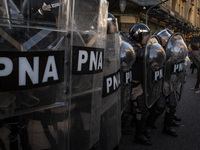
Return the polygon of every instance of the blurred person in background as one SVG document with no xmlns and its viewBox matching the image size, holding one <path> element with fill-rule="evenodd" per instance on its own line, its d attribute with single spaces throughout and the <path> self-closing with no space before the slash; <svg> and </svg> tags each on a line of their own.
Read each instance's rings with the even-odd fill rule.
<svg viewBox="0 0 200 150">
<path fill-rule="evenodd" d="M 196 43 L 191 45 L 192 49 L 192 52 L 191 57 L 193 61 L 193 64 L 196 65 L 197 69 L 197 77 L 195 86 L 192 88 L 190 88 L 196 92 L 194 93 L 200 93 L 199 85 L 200 83 L 200 53 L 199 46 L 199 42 Z"/>
<path fill-rule="evenodd" d="M 192 88 L 191 89 L 195 91 L 197 92 L 195 93 L 200 93 L 199 85 L 200 83 L 200 64 L 199 66 L 200 61 L 200 57 L 199 44 L 200 46 L 199 42 L 195 43 L 192 43 L 191 46 L 192 49 L 191 58 L 193 60 L 193 64 L 191 65 L 195 65 L 197 68 L 197 78 L 195 86 Z M 193 66 L 192 69 L 194 69 Z M 192 72 L 193 74 L 193 71 Z"/>
<path fill-rule="evenodd" d="M 199 50 L 199 46 L 200 46 L 199 42 L 194 43 L 190 44 L 190 48 L 189 46 L 188 48 L 190 52 L 190 59 L 193 60 L 193 55 L 192 55 L 195 51 Z M 193 62 L 191 65 L 191 70 L 192 68 L 191 74 L 195 73 L 194 72 L 194 69 L 197 68 L 195 63 Z M 191 89 L 194 90 L 196 89 Z"/>
</svg>

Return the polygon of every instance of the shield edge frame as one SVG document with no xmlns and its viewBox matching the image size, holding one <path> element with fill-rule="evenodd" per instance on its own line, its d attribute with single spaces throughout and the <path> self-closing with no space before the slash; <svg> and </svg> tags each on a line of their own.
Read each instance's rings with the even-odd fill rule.
<svg viewBox="0 0 200 150">
<path fill-rule="evenodd" d="M 159 97 L 150 105 L 147 105 L 147 80 L 144 79 L 146 79 L 147 69 L 146 70 L 147 66 L 146 68 L 147 63 L 146 59 L 145 59 L 147 55 L 147 44 L 151 38 L 156 38 L 156 39 L 161 46 L 162 46 L 160 43 L 160 41 L 157 35 L 152 35 L 147 39 L 146 43 L 145 48 L 144 58 L 143 56 L 144 60 L 144 64 L 143 68 L 144 74 L 143 80 L 144 82 L 144 90 L 143 88 L 144 96 L 145 104 L 147 108 L 151 108 L 154 103 L 156 102 Z M 161 90 L 162 92 L 162 89 Z"/>
</svg>

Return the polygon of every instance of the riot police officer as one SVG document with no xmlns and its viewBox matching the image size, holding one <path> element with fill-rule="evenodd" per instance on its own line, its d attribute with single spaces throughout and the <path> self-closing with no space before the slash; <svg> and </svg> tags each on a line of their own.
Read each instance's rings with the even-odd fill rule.
<svg viewBox="0 0 200 150">
<path fill-rule="evenodd" d="M 125 135 L 130 133 L 125 127 L 125 125 L 130 115 L 132 110 L 130 101 L 132 82 L 132 66 L 134 63 L 136 59 L 135 51 L 131 45 L 123 39 L 123 36 L 121 39 L 121 67 L 120 71 L 121 85 L 121 112 L 121 120 L 122 134 L 124 134 Z"/>
<path fill-rule="evenodd" d="M 35 109 L 33 113 L 26 113 L 26 124 L 24 133 L 23 133 L 22 137 L 28 140 L 26 144 L 28 148 L 25 149 L 63 149 L 64 143 L 67 143 L 67 139 L 65 138 L 68 133 L 68 129 L 69 117 L 68 118 L 69 105 L 53 108 L 47 106 L 54 104 L 53 99 L 57 99 L 55 94 L 58 90 L 60 92 L 63 90 L 57 85 L 43 87 L 34 92 L 31 96 L 39 100 L 38 105 L 40 105 L 41 101 L 45 102 L 43 106 L 49 109 L 46 109 L 43 108 L 39 110 Z M 26 34 L 30 37 L 35 36 L 38 38 L 32 39 L 33 47 L 26 50 L 31 51 L 58 51 L 63 48 L 63 40 L 65 37 L 61 35 L 59 36 L 57 31 L 58 27 L 58 20 L 59 16 L 58 13 L 60 8 L 61 2 L 52 0 L 24 0 L 23 3 L 22 11 L 24 19 L 27 20 L 27 28 Z M 41 33 L 43 38 L 37 37 L 37 32 Z M 29 28 L 29 24 L 31 26 L 36 26 L 36 28 Z M 46 32 L 47 28 L 52 28 Z M 47 103 L 44 101 L 50 101 Z M 66 140 L 60 140 L 64 138 Z M 40 137 L 38 141 L 38 136 Z M 42 27 L 42 30 L 39 29 Z M 36 41 L 40 41 L 37 43 Z M 59 100 L 62 98 L 58 98 Z"/>
<path fill-rule="evenodd" d="M 142 23 L 138 23 L 140 24 L 136 24 L 130 28 L 129 33 L 128 40 L 134 49 L 136 53 L 136 60 L 133 66 L 132 65 L 133 71 L 132 72 L 133 85 L 131 95 L 131 102 L 136 112 L 136 133 L 134 142 L 136 142 L 140 144 L 151 146 L 152 142 L 146 137 L 145 132 L 145 127 L 148 114 L 148 109 L 145 103 L 145 101 L 143 89 L 143 82 L 144 84 L 143 77 L 144 77 L 143 70 L 143 66 L 144 64 L 143 59 L 145 50 L 144 45 L 145 47 L 146 42 L 150 35 L 150 28 L 146 25 Z"/>
<path fill-rule="evenodd" d="M 121 90 L 120 86 L 121 82 L 117 82 L 120 81 L 120 46 L 119 41 L 120 39 L 118 29 L 117 18 L 113 15 L 110 13 L 108 13 L 107 24 L 107 33 L 106 46 L 103 75 L 103 91 L 102 95 L 101 112 L 100 133 L 100 149 L 108 150 L 116 148 L 117 149 L 121 136 L 120 127 L 121 121 L 120 117 L 121 99 L 120 94 L 121 96 Z M 117 79 L 116 86 L 116 88 L 112 88 L 111 78 L 113 78 Z M 109 86 L 108 81 L 111 81 L 110 84 Z"/>
<path fill-rule="evenodd" d="M 164 116 L 164 122 L 163 133 L 167 134 L 171 136 L 176 137 L 178 136 L 177 132 L 171 127 L 176 126 L 180 126 L 180 124 L 174 121 L 180 121 L 181 119 L 176 116 L 175 115 L 177 105 L 176 92 L 176 88 L 172 87 L 177 83 L 172 83 L 175 81 L 170 80 L 172 75 L 170 70 L 166 68 L 171 67 L 172 67 L 173 63 L 170 64 L 166 62 L 170 62 L 169 59 L 172 59 L 173 55 L 173 51 L 167 51 L 167 45 L 169 42 L 169 40 L 173 33 L 168 29 L 163 29 L 165 30 L 158 31 L 154 33 L 154 34 L 158 36 L 160 40 L 162 45 L 165 49 L 167 56 L 167 61 L 166 59 L 165 66 L 165 70 L 164 68 L 165 74 L 163 86 L 163 90 L 161 93 L 160 97 L 153 106 L 150 110 L 150 113 L 148 117 L 146 133 L 149 138 L 151 135 L 151 129 L 156 127 L 155 123 L 158 118 L 162 115 L 166 108 L 165 118 Z M 183 63 L 184 56 L 185 58 L 184 54 L 181 54 L 177 59 L 180 63 L 182 61 Z M 174 71 L 173 76 L 178 76 L 176 72 L 175 73 Z M 170 48 L 173 49 L 173 47 Z M 181 50 L 180 53 L 182 52 Z M 171 73 L 166 73 L 169 72 Z"/>
</svg>

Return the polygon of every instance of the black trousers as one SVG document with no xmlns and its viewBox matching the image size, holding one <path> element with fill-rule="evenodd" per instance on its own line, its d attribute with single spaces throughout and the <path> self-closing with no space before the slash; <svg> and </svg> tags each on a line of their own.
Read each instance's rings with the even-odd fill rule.
<svg viewBox="0 0 200 150">
<path fill-rule="evenodd" d="M 197 80 L 195 86 L 195 88 L 199 88 L 200 80 L 200 69 L 197 69 Z"/>
<path fill-rule="evenodd" d="M 135 100 L 131 100 L 132 104 L 133 108 L 134 107 L 136 114 L 136 121 L 135 119 L 136 123 L 135 121 L 136 125 L 136 136 L 144 135 L 146 124 L 148 113 L 148 109 L 145 103 L 145 98 L 143 93 L 142 95 L 138 96 L 139 97 Z"/>
</svg>

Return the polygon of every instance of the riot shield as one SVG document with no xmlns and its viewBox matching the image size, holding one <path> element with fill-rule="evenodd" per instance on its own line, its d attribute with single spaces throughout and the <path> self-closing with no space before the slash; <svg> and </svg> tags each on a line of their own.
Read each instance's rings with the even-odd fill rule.
<svg viewBox="0 0 200 150">
<path fill-rule="evenodd" d="M 186 72 L 190 69 L 191 65 L 191 61 L 189 57 L 187 56 L 186 56 L 184 65 L 184 69 Z"/>
<path fill-rule="evenodd" d="M 113 18 L 113 20 L 107 20 L 111 22 L 109 22 L 107 26 L 107 34 L 106 49 L 104 62 L 103 81 L 103 91 L 102 95 L 101 112 L 100 134 L 100 149 L 108 150 L 106 149 L 112 149 L 118 145 L 120 140 L 121 134 L 121 120 L 120 115 L 121 109 L 120 105 L 121 105 L 120 97 L 121 91 L 120 84 L 121 86 L 120 79 L 120 59 L 119 34 L 116 29 L 115 32 L 110 32 L 111 25 L 115 27 L 114 28 L 118 29 L 117 26 L 117 22 L 116 18 Z M 109 23 L 113 23 L 112 25 L 110 24 Z"/>
<path fill-rule="evenodd" d="M 10 141 L 10 149 L 58 149 L 60 150 L 68 148 L 69 121 L 70 95 L 67 85 L 69 81 L 71 74 L 67 69 L 65 63 L 66 61 L 71 62 L 70 57 L 67 56 L 69 50 L 66 40 L 68 32 L 68 17 L 70 12 L 68 9 L 68 0 L 54 1 L 36 1 L 28 0 L 20 1 L 4 0 L 1 1 L 0 10 L 4 13 L 0 17 L 0 48 L 1 46 L 0 55 L 0 69 L 0 117 L 3 124 L 0 128 L 7 127 L 5 131 L 10 130 L 7 132 L 8 136 L 13 138 Z"/>
<path fill-rule="evenodd" d="M 186 55 L 185 61 L 183 67 L 184 67 L 183 71 L 184 69 L 184 73 L 180 73 L 182 74 L 178 76 L 178 78 L 180 81 L 177 88 L 175 93 L 176 99 L 176 100 L 180 101 L 181 99 L 182 92 L 184 88 L 184 85 L 186 81 L 187 72 L 190 68 L 191 64 L 190 58 L 187 56 Z"/>
<path fill-rule="evenodd" d="M 129 100 L 130 100 L 131 89 L 132 83 L 131 85 L 132 79 L 132 66 L 134 63 L 136 59 L 136 55 L 134 50 L 132 46 L 128 43 L 122 40 L 121 41 L 121 67 L 120 71 L 121 83 L 121 108 L 122 112 L 123 110 L 127 105 Z"/>
<path fill-rule="evenodd" d="M 164 72 L 164 83 L 163 92 L 165 96 L 167 96 L 171 93 L 175 91 L 180 88 L 185 81 L 185 74 L 186 76 L 185 67 L 185 59 L 187 55 L 187 48 L 183 35 L 179 33 L 174 33 L 169 39 L 166 45 L 166 50 L 165 48 L 166 54 L 166 60 Z"/>
<path fill-rule="evenodd" d="M 162 90 L 163 72 L 164 63 L 166 58 L 166 55 L 164 50 L 162 46 L 160 45 L 158 40 L 156 36 L 154 35 L 148 39 L 145 47 L 144 64 L 144 89 L 145 99 L 147 107 L 151 107 L 156 101 L 159 98 L 161 90 Z"/>
<path fill-rule="evenodd" d="M 72 74 L 73 74 L 71 79 L 72 89 L 71 88 L 72 97 L 71 104 L 75 105 L 75 108 L 71 112 L 72 123 L 71 125 L 70 144 L 70 149 L 81 150 L 87 150 L 95 145 L 99 141 L 100 125 L 100 113 L 102 97 L 101 98 L 102 91 L 104 59 L 105 44 L 106 38 L 106 24 L 108 12 L 108 5 L 107 1 L 103 0 L 91 0 L 85 1 L 81 0 L 77 0 L 73 2 L 73 7 L 72 11 L 73 13 L 72 18 L 70 21 L 70 27 L 72 32 L 70 36 L 71 41 L 71 45 L 72 66 L 71 64 Z"/>
</svg>

